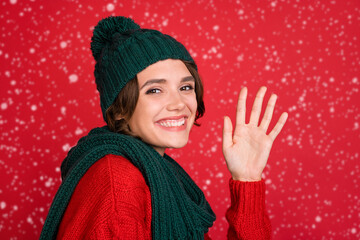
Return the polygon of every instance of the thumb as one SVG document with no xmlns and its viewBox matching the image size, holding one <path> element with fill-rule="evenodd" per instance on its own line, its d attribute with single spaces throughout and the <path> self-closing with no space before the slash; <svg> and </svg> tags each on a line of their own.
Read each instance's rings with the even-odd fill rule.
<svg viewBox="0 0 360 240">
<path fill-rule="evenodd" d="M 232 144 L 232 123 L 229 117 L 225 116 L 224 118 L 223 135 L 223 150 L 230 147 Z"/>
</svg>

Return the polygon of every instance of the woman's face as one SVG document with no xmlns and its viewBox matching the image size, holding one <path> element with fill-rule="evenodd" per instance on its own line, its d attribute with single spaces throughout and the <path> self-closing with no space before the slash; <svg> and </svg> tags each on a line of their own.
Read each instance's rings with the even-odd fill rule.
<svg viewBox="0 0 360 240">
<path fill-rule="evenodd" d="M 137 76 L 139 87 L 139 98 L 134 112 L 129 122 L 130 130 L 144 141 L 153 146 L 159 154 L 163 155 L 166 148 L 180 148 L 186 145 L 188 141 L 189 134 L 194 122 L 197 108 L 197 104 L 195 90 L 195 81 L 185 65 L 181 60 L 167 59 L 151 65 L 136 75 Z"/>
</svg>

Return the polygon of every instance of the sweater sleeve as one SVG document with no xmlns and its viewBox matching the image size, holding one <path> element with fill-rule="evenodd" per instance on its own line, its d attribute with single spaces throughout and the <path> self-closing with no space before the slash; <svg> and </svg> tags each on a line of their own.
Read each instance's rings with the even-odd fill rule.
<svg viewBox="0 0 360 240">
<path fill-rule="evenodd" d="M 84 175 L 75 189 L 60 225 L 57 239 L 151 239 L 151 195 L 143 177 L 139 170 L 126 159 L 122 157 L 113 155 L 107 155 L 96 162 Z"/>
<path fill-rule="evenodd" d="M 226 213 L 226 218 L 229 223 L 228 235 L 228 239 L 255 240 L 265 240 L 271 239 L 271 227 L 270 220 L 266 212 L 265 205 L 265 185 L 264 180 L 256 182 L 243 182 L 230 179 L 230 183 L 231 205 Z"/>
</svg>

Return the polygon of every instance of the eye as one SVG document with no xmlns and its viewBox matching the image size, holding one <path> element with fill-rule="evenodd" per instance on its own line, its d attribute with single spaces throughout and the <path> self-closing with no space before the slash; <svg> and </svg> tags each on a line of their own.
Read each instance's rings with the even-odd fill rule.
<svg viewBox="0 0 360 240">
<path fill-rule="evenodd" d="M 185 91 L 190 91 L 194 89 L 195 88 L 191 85 L 188 85 L 181 87 L 180 90 Z"/>
<path fill-rule="evenodd" d="M 151 89 L 147 90 L 145 94 L 153 94 L 160 93 L 160 89 L 159 89 L 153 88 L 155 89 Z"/>
</svg>

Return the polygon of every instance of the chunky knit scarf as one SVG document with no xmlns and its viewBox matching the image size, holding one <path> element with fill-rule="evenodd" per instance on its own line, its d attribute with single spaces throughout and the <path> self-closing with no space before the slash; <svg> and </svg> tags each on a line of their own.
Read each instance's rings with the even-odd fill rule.
<svg viewBox="0 0 360 240">
<path fill-rule="evenodd" d="M 150 146 L 140 140 L 133 137 L 111 132 L 106 126 L 101 128 L 96 128 L 90 131 L 88 135 L 80 139 L 77 145 L 69 151 L 67 158 L 63 162 L 61 167 L 62 177 L 62 183 L 55 196 L 43 227 L 40 239 L 55 239 L 60 222 L 76 186 L 87 170 L 99 159 L 108 154 L 120 155 L 130 160 L 142 173 L 149 187 L 151 193 L 152 213 L 152 235 L 153 239 L 203 239 L 205 234 L 212 225 L 215 219 L 215 215 L 206 200 L 203 193 L 190 177 L 176 161 L 166 154 L 163 157 Z"/>
</svg>

